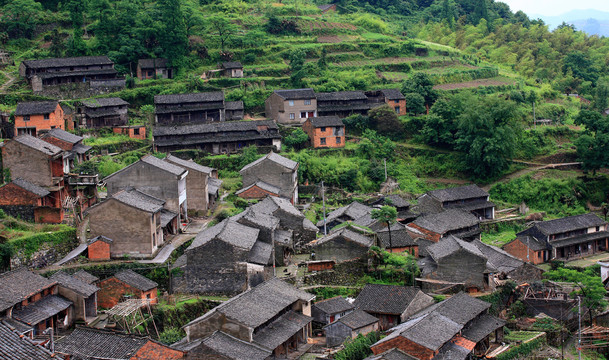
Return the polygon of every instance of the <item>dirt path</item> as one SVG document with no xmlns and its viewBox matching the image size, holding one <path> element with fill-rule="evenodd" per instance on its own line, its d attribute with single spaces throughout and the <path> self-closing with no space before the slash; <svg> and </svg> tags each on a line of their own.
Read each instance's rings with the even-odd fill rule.
<svg viewBox="0 0 609 360">
<path fill-rule="evenodd" d="M 541 164 L 514 160 L 515 164 L 516 163 L 522 164 L 530 166 L 530 167 L 515 172 L 507 175 L 492 183 L 486 185 L 481 188 L 488 192 L 492 186 L 498 183 L 505 182 L 518 178 L 525 175 L 529 173 L 547 169 L 559 169 L 563 167 L 567 167 L 578 166 L 582 164 L 578 162 L 569 163 L 547 164 Z"/>
<path fill-rule="evenodd" d="M 8 79 L 4 84 L 0 85 L 0 94 L 5 94 L 5 90 L 16 81 L 16 78 L 12 76 L 9 72 L 4 71 L 0 71 L 0 73 L 1 73 Z"/>
</svg>

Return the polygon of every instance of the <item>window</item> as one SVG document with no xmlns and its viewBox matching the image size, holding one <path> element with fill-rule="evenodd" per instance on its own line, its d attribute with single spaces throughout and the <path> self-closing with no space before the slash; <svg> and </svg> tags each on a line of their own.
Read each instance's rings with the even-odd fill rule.
<svg viewBox="0 0 609 360">
<path fill-rule="evenodd" d="M 320 144 L 322 145 L 326 145 L 326 138 L 320 138 Z"/>
<path fill-rule="evenodd" d="M 599 232 L 600 230 L 600 226 L 596 226 L 596 232 Z"/>
<path fill-rule="evenodd" d="M 146 298 L 149 299 L 151 298 L 151 296 L 149 292 L 147 295 L 146 293 Z"/>
<path fill-rule="evenodd" d="M 51 129 L 55 129 L 57 127 L 55 126 L 51 126 Z"/>
<path fill-rule="evenodd" d="M 307 118 L 307 113 L 305 112 L 301 112 L 300 114 L 300 118 Z"/>
<path fill-rule="evenodd" d="M 320 131 L 323 132 L 327 131 L 326 130 L 326 127 L 320 127 Z"/>
<path fill-rule="evenodd" d="M 289 100 L 289 106 L 294 106 L 294 101 L 293 100 Z"/>
<path fill-rule="evenodd" d="M 49 120 L 50 118 L 50 114 L 44 114 L 44 120 Z"/>
<path fill-rule="evenodd" d="M 23 118 L 24 121 L 29 121 L 30 120 L 30 116 L 29 115 L 25 115 Z"/>
<path fill-rule="evenodd" d="M 295 118 L 295 113 L 290 113 L 289 115 L 289 119 L 292 120 L 296 119 Z"/>
<path fill-rule="evenodd" d="M 401 107 L 397 106 L 394 108 L 396 113 L 399 114 L 400 112 L 400 108 Z"/>
<path fill-rule="evenodd" d="M 148 71 L 148 76 L 152 77 L 154 74 L 154 72 L 152 71 Z"/>
<path fill-rule="evenodd" d="M 140 135 L 140 130 L 139 128 L 135 128 L 134 131 L 134 135 Z"/>
<path fill-rule="evenodd" d="M 341 144 L 341 137 L 336 137 L 336 144 Z"/>
<path fill-rule="evenodd" d="M 304 105 L 311 105 L 311 100 L 309 99 L 305 99 L 304 101 Z"/>
</svg>

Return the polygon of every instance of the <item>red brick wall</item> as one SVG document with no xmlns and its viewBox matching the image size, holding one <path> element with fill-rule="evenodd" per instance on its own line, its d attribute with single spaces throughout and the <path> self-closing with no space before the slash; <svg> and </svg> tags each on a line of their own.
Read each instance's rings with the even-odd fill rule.
<svg viewBox="0 0 609 360">
<path fill-rule="evenodd" d="M 408 226 L 416 229 L 422 232 L 423 233 L 425 238 L 429 240 L 434 242 L 438 242 L 441 238 L 441 234 L 436 233 L 432 231 L 425 229 L 413 223 L 409 223 Z"/>
<path fill-rule="evenodd" d="M 278 194 L 274 194 L 268 191 L 262 189 L 256 186 L 254 186 L 249 189 L 239 194 L 239 198 L 240 197 L 247 199 L 260 199 L 264 198 L 268 195 L 274 196 L 278 196 Z"/>
<path fill-rule="evenodd" d="M 18 186 L 17 186 L 12 183 L 10 183 L 0 188 L 0 205 L 31 205 L 35 206 L 39 204 L 39 198 L 38 196 L 27 191 Z"/>
<path fill-rule="evenodd" d="M 166 346 L 156 343 L 157 342 L 148 341 L 143 347 L 139 349 L 135 355 L 130 360 L 140 360 L 175 359 L 181 359 L 184 357 L 184 353 L 180 351 L 172 349 Z"/>
<path fill-rule="evenodd" d="M 400 116 L 405 115 L 407 114 L 406 109 L 406 100 L 392 101 L 394 100 L 386 100 L 386 103 L 393 109 L 398 106 L 400 107 L 400 112 L 397 114 Z"/>
<path fill-rule="evenodd" d="M 150 303 L 152 304 L 156 304 L 157 302 L 157 288 L 155 288 L 146 292 L 142 292 L 141 295 L 141 299 L 149 299 L 154 300 Z"/>
<path fill-rule="evenodd" d="M 43 207 L 34 209 L 35 223 L 45 223 L 58 224 L 62 222 L 64 217 L 63 208 L 58 208 Z"/>
<path fill-rule="evenodd" d="M 377 355 L 394 348 L 397 348 L 414 357 L 418 359 L 425 360 L 430 360 L 436 355 L 435 352 L 402 337 L 398 335 L 398 337 L 382 343 L 376 346 L 372 346 L 371 349 L 375 355 Z"/>
<path fill-rule="evenodd" d="M 110 244 L 100 240 L 99 240 L 89 245 L 88 250 L 88 258 L 92 260 L 110 260 Z"/>
<path fill-rule="evenodd" d="M 526 262 L 527 260 L 527 245 L 523 243 L 517 239 L 503 246 L 503 249 L 510 254 Z M 544 262 L 543 253 L 541 251 L 537 252 L 538 251 L 529 250 L 529 261 L 533 264 L 540 264 Z M 540 257 L 538 253 L 542 253 Z"/>
<path fill-rule="evenodd" d="M 309 272 L 314 271 L 321 271 L 326 270 L 333 269 L 334 265 L 334 261 L 330 261 L 326 262 L 314 263 L 309 263 L 308 266 L 308 270 Z"/>
<path fill-rule="evenodd" d="M 63 167 L 63 161 L 61 157 L 59 159 L 51 160 L 51 168 L 52 176 L 55 177 L 62 177 L 64 176 Z"/>
<path fill-rule="evenodd" d="M 41 140 L 43 140 L 60 148 L 63 150 L 67 151 L 71 151 L 73 147 L 74 146 L 70 143 L 53 137 L 48 136 L 50 137 L 45 137 Z"/>
<path fill-rule="evenodd" d="M 106 279 L 101 281 L 97 286 L 101 289 L 98 293 L 98 306 L 104 308 L 111 308 L 120 302 L 122 296 L 126 294 L 131 294 L 138 298 L 142 298 L 142 292 L 124 283 L 113 277 Z"/>
<path fill-rule="evenodd" d="M 54 112 L 49 114 L 49 119 L 47 120 L 44 119 L 44 114 L 36 115 L 31 115 L 29 120 L 26 123 L 23 116 L 15 116 L 15 129 L 28 126 L 30 128 L 35 127 L 37 134 L 41 130 L 49 130 L 54 127 L 55 128 L 65 129 L 63 109 L 58 104 Z M 17 131 L 14 132 L 17 134 Z"/>
<path fill-rule="evenodd" d="M 413 255 L 414 257 L 418 257 L 418 246 L 409 246 L 405 247 L 402 247 L 390 249 L 387 249 L 388 252 L 393 253 L 402 253 L 406 252 Z"/>
</svg>

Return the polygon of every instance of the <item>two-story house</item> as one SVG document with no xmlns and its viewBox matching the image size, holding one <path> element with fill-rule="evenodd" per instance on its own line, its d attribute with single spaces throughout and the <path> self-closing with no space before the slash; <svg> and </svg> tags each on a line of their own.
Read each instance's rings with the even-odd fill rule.
<svg viewBox="0 0 609 360">
<path fill-rule="evenodd" d="M 490 219 L 494 219 L 495 215 L 495 204 L 489 201 L 489 194 L 485 191 L 476 185 L 469 185 L 465 186 L 441 189 L 430 191 L 418 198 L 418 207 L 420 212 L 426 214 L 438 213 L 448 209 L 462 209 L 470 212 L 481 220 Z"/>
<path fill-rule="evenodd" d="M 371 108 L 368 98 L 363 91 L 339 91 L 341 92 L 316 93 L 317 105 L 317 110 L 318 116 L 337 116 L 342 118 L 347 117 L 353 114 L 357 114 L 366 115 Z"/>
<path fill-rule="evenodd" d="M 480 239 L 480 222 L 478 218 L 467 211 L 460 209 L 450 209 L 439 213 L 422 216 L 407 225 L 409 228 L 413 228 L 419 233 L 413 233 L 412 237 L 422 237 L 433 242 L 437 242 L 441 239 L 450 235 L 456 236 L 464 240 L 469 241 Z"/>
<path fill-rule="evenodd" d="M 337 148 L 344 147 L 346 139 L 345 127 L 341 119 L 336 116 L 319 116 L 321 117 L 308 118 L 303 125 L 303 131 L 308 134 L 311 144 L 315 148 Z"/>
<path fill-rule="evenodd" d="M 369 91 L 365 93 L 368 98 L 368 102 L 371 107 L 379 106 L 384 104 L 388 104 L 395 111 L 397 115 L 402 116 L 407 114 L 406 108 L 407 104 L 404 96 L 399 89 L 381 89 L 383 90 Z"/>
<path fill-rule="evenodd" d="M 14 134 L 19 135 L 28 134 L 36 137 L 42 130 L 61 129 L 65 128 L 64 114 L 63 110 L 57 101 L 45 101 L 43 102 L 24 102 L 18 103 L 15 113 L 15 127 Z"/>
<path fill-rule="evenodd" d="M 581 215 L 567 217 L 559 219 L 539 222 L 527 229 L 517 234 L 517 238 L 504 246 L 503 249 L 514 256 L 524 261 L 536 264 L 554 259 L 568 259 L 591 255 L 609 249 L 609 233 L 606 222 L 594 214 L 589 213 Z"/>
<path fill-rule="evenodd" d="M 137 78 L 141 80 L 152 79 L 169 79 L 173 78 L 173 68 L 169 65 L 169 61 L 164 58 L 157 58 L 153 59 L 139 59 L 137 66 Z"/>
<path fill-rule="evenodd" d="M 196 211 L 206 212 L 209 208 L 209 194 L 208 179 L 217 171 L 212 168 L 200 165 L 192 160 L 184 160 L 170 154 L 163 160 L 188 170 L 188 174 L 186 177 L 186 189 L 188 196 L 188 202 L 187 207 L 189 211 L 198 212 Z"/>
<path fill-rule="evenodd" d="M 156 124 L 161 125 L 183 125 L 225 121 L 225 100 L 223 91 L 212 92 L 184 94 L 166 95 L 158 95 L 154 97 L 155 113 Z"/>
<path fill-rule="evenodd" d="M 243 181 L 243 188 L 236 193 L 238 196 L 249 199 L 261 199 L 269 195 L 282 197 L 288 199 L 294 204 L 298 202 L 298 163 L 273 152 L 243 167 L 240 171 Z"/>
<path fill-rule="evenodd" d="M 60 129 L 54 129 L 44 132 L 40 137 L 41 139 L 60 148 L 69 154 L 69 158 L 70 170 L 75 164 L 79 164 L 90 159 L 90 155 L 89 153 L 92 147 L 83 144 L 84 138 Z"/>
<path fill-rule="evenodd" d="M 128 124 L 128 103 L 120 98 L 116 97 L 111 97 L 109 98 L 96 98 L 82 101 L 77 108 L 78 127 L 89 128 L 100 128 L 107 127 L 124 126 Z"/>
<path fill-rule="evenodd" d="M 308 118 L 317 116 L 317 100 L 313 89 L 307 88 L 304 89 L 275 90 L 265 101 L 265 109 L 266 117 L 282 124 L 302 124 Z"/>
<path fill-rule="evenodd" d="M 165 201 L 164 208 L 172 212 L 178 214 L 178 225 L 188 220 L 187 209 L 187 195 L 186 178 L 188 174 L 188 170 L 157 158 L 151 155 L 147 155 L 140 160 L 110 175 L 103 180 L 107 186 L 108 195 L 111 196 L 119 191 L 131 188 L 136 188 L 149 195 Z"/>
</svg>

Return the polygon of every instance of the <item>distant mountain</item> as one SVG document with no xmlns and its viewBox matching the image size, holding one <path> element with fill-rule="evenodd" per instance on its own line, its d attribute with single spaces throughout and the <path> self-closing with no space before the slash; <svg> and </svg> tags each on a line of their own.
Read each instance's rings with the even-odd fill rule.
<svg viewBox="0 0 609 360">
<path fill-rule="evenodd" d="M 609 38 L 609 12 L 605 12 L 593 9 L 588 9 L 584 10 L 574 10 L 558 16 L 548 16 L 533 14 L 529 17 L 534 18 L 541 18 L 547 25 L 548 23 L 550 29 L 554 29 L 563 22 L 574 25 L 577 29 L 585 32 L 591 35 L 608 36 Z"/>
</svg>

